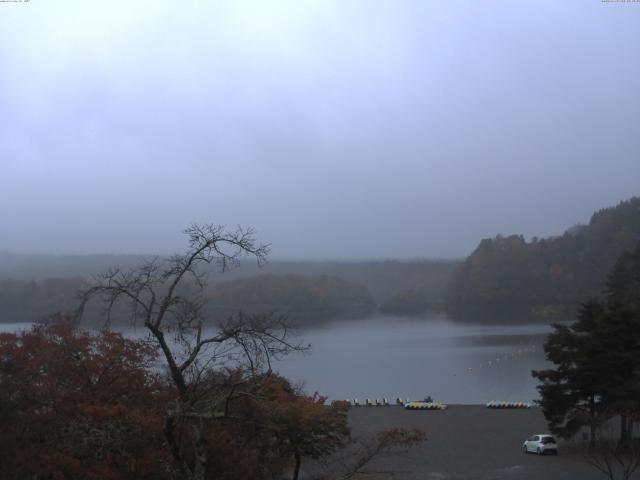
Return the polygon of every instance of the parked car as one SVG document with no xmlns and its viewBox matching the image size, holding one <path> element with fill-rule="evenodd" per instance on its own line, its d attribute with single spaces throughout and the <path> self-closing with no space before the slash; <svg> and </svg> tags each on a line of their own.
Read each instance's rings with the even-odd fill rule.
<svg viewBox="0 0 640 480">
<path fill-rule="evenodd" d="M 556 455 L 558 454 L 558 448 L 557 443 L 553 436 L 548 434 L 536 434 L 524 441 L 522 449 L 523 453 L 535 453 L 539 455 L 543 455 L 549 453 Z"/>
</svg>

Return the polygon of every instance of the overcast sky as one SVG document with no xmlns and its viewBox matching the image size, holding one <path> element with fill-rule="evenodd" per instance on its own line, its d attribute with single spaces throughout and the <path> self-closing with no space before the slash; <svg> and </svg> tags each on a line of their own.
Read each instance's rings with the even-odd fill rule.
<svg viewBox="0 0 640 480">
<path fill-rule="evenodd" d="M 468 255 L 482 237 L 513 233 L 543 236 L 559 233 L 577 222 L 587 222 L 593 211 L 640 193 L 640 3 L 605 3 L 599 0 L 478 1 L 377 0 L 77 1 L 32 0 L 27 3 L 0 3 L 0 249 L 21 253 L 167 253 L 183 249 L 182 229 L 195 221 L 254 226 L 277 258 L 454 257 Z"/>
</svg>

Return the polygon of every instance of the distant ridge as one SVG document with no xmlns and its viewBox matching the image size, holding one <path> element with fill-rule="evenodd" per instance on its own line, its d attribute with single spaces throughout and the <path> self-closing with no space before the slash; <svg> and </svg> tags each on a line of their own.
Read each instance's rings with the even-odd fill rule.
<svg viewBox="0 0 640 480">
<path fill-rule="evenodd" d="M 27 281 L 34 281 L 52 278 L 62 278 L 89 277 L 106 270 L 113 266 L 130 267 L 136 265 L 146 258 L 150 259 L 151 255 L 102 254 L 70 254 L 64 255 L 42 254 L 21 254 L 1 251 L 0 256 L 0 279 L 9 279 Z"/>
<path fill-rule="evenodd" d="M 602 209 L 593 214 L 588 225 L 575 225 L 561 235 L 544 239 L 533 238 L 529 243 L 521 235 L 499 236 L 492 239 L 483 239 L 473 253 L 457 267 L 451 279 L 447 293 L 447 305 L 450 310 L 486 308 L 493 309 L 511 308 L 529 310 L 533 313 L 550 314 L 573 308 L 590 297 L 599 295 L 605 285 L 606 278 L 618 258 L 623 252 L 631 250 L 640 242 L 640 197 L 634 197 L 613 207 Z"/>
</svg>

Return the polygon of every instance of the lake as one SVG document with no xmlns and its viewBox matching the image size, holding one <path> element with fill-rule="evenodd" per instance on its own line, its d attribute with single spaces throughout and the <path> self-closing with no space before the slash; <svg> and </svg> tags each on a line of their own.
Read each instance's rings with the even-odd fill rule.
<svg viewBox="0 0 640 480">
<path fill-rule="evenodd" d="M 429 396 L 436 400 L 448 403 L 467 404 L 485 403 L 490 400 L 531 401 L 538 397 L 535 380 L 531 376 L 531 370 L 547 367 L 542 345 L 551 327 L 546 324 L 493 325 L 468 323 L 452 320 L 444 314 L 431 313 L 420 318 L 402 318 L 383 316 L 371 319 L 338 321 L 296 331 L 299 343 L 312 344 L 309 354 L 294 354 L 275 364 L 273 368 L 294 382 L 304 382 L 305 390 L 310 393 L 316 391 L 333 399 L 387 398 L 391 401 L 397 397 L 419 399 Z M 14 331 L 21 328 L 28 328 L 28 324 L 0 324 L 0 331 Z M 138 336 L 144 331 L 138 328 L 135 332 L 128 330 L 129 335 Z"/>
<path fill-rule="evenodd" d="M 413 319 L 386 317 L 355 321 L 344 321 L 299 331 L 300 341 L 313 344 L 309 354 L 292 356 L 278 363 L 275 369 L 293 381 L 305 381 L 305 389 L 309 392 L 317 391 L 334 399 L 358 399 L 387 397 L 391 401 L 398 397 L 414 399 L 421 399 L 429 395 L 437 400 L 449 403 L 469 404 L 484 403 L 491 400 L 528 401 L 538 398 L 535 379 L 531 378 L 531 370 L 545 368 L 547 364 L 542 347 L 546 334 L 552 330 L 548 324 L 531 324 L 515 326 L 463 323 L 449 319 L 445 314 L 430 314 L 422 318 Z"/>
</svg>

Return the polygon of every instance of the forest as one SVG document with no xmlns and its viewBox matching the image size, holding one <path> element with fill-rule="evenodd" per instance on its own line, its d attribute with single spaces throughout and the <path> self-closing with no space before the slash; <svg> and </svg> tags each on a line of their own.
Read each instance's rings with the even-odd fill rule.
<svg viewBox="0 0 640 480">
<path fill-rule="evenodd" d="M 534 237 L 528 242 L 522 235 L 498 236 L 492 239 L 484 239 L 467 259 L 458 266 L 453 275 L 447 293 L 447 306 L 450 310 L 471 309 L 520 309 L 543 315 L 571 311 L 587 298 L 599 295 L 605 287 L 607 276 L 620 255 L 633 249 L 640 241 L 640 198 L 634 197 L 615 206 L 595 212 L 587 225 L 576 225 L 559 236 L 540 239 Z"/>
<path fill-rule="evenodd" d="M 369 315 L 375 310 L 375 304 L 366 287 L 349 282 L 337 277 L 323 275 L 317 276 L 307 276 L 291 274 L 285 275 L 262 274 L 246 278 L 233 280 L 216 284 L 208 294 L 209 306 L 216 312 L 224 314 L 240 309 L 244 311 L 256 313 L 274 311 L 284 313 L 293 324 L 307 323 L 324 319 L 341 318 L 361 318 Z"/>
<path fill-rule="evenodd" d="M 210 270 L 210 283 L 206 296 L 212 313 L 222 316 L 241 309 L 252 312 L 270 311 L 288 315 L 295 324 L 308 324 L 339 318 L 364 318 L 373 314 L 418 315 L 429 309 L 446 309 L 452 314 L 516 311 L 543 317 L 571 314 L 585 298 L 599 295 L 604 289 L 607 275 L 621 254 L 634 248 L 640 240 L 640 198 L 634 197 L 615 206 L 596 211 L 586 225 L 576 224 L 561 235 L 527 240 L 521 235 L 498 236 L 481 240 L 477 248 L 463 261 L 418 259 L 367 261 L 299 261 L 273 260 L 261 267 L 242 261 L 237 267 L 222 275 Z M 112 265 L 127 268 L 149 257 L 131 255 L 35 256 L 0 253 L 0 322 L 38 322 L 55 312 L 70 310 L 77 303 L 76 292 L 98 272 Z M 115 320 L 126 320 L 116 312 Z"/>
<path fill-rule="evenodd" d="M 220 316 L 242 309 L 253 311 L 275 311 L 289 315 L 295 323 L 309 323 L 334 319 L 338 317 L 369 316 L 379 310 L 405 312 L 407 307 L 399 304 L 407 294 L 419 297 L 419 313 L 428 306 L 436 308 L 444 306 L 447 283 L 459 262 L 455 260 L 417 260 L 360 261 L 294 261 L 272 260 L 260 268 L 247 260 L 225 274 L 209 271 L 210 283 L 207 294 L 212 313 Z M 77 291 L 97 273 L 115 265 L 126 269 L 149 257 L 137 256 L 54 256 L 44 255 L 36 256 L 9 254 L 0 255 L 0 323 L 41 321 L 52 313 L 72 309 L 77 302 Z M 126 317 L 115 315 L 114 320 L 126 321 Z"/>
</svg>

